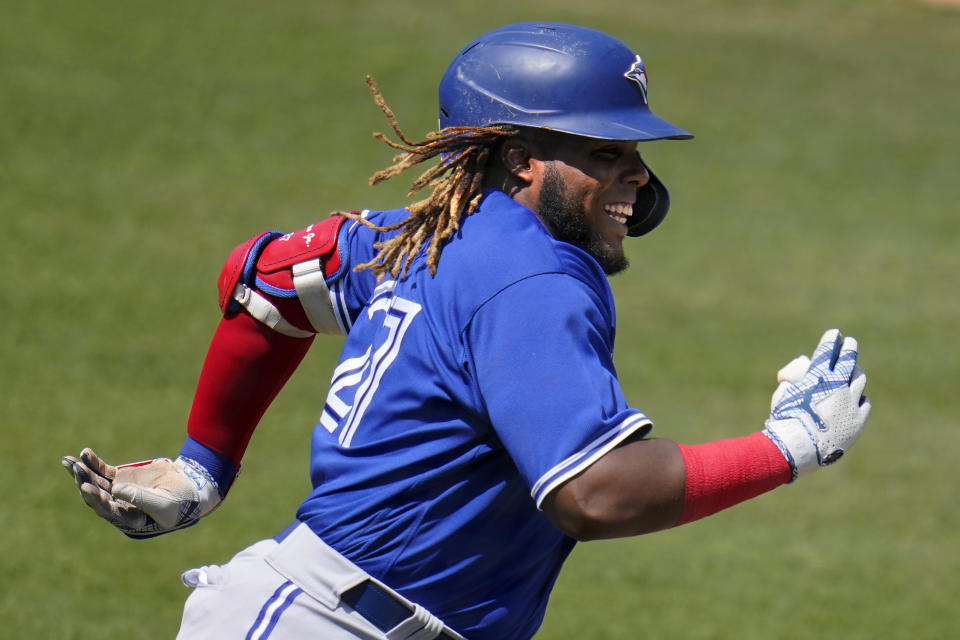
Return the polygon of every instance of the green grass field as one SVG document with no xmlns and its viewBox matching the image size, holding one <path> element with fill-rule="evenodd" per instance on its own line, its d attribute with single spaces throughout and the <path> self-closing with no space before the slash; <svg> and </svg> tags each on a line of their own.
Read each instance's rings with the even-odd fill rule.
<svg viewBox="0 0 960 640">
<path fill-rule="evenodd" d="M 186 568 L 225 561 L 237 550 L 282 528 L 307 490 L 308 441 L 340 343 L 322 338 L 263 421 L 227 505 L 196 528 L 144 542 L 129 541 L 83 507 L 58 458 L 88 445 L 117 462 L 177 453 L 207 340 L 217 321 L 215 279 L 230 247 L 263 229 L 296 229 L 337 209 L 396 205 L 405 190 L 402 182 L 369 189 L 365 179 L 392 155 L 369 134 L 387 127 L 362 82 L 371 73 L 411 137 L 435 127 L 435 85 L 451 57 L 469 38 L 502 24 L 534 18 L 573 22 L 609 31 L 634 46 L 649 65 L 652 107 L 698 137 L 693 141 L 652 143 L 644 154 L 673 192 L 671 217 L 655 235 L 630 243 L 633 268 L 612 280 L 620 313 L 617 360 L 627 397 L 656 420 L 658 435 L 689 443 L 746 434 L 762 427 L 776 370 L 834 325 L 859 338 L 875 413 L 861 442 L 841 464 L 712 518 L 655 536 L 580 545 L 562 575 L 538 639 L 940 639 L 958 637 L 955 597 L 960 593 L 958 382 L 960 378 L 960 225 L 956 211 L 960 196 L 960 11 L 899 0 L 596 2 L 251 2 L 5 2 L 0 17 L 0 243 L 4 280 L 0 339 L 4 514 L 0 541 L 0 638 L 173 638 L 186 592 L 177 577 Z"/>
</svg>

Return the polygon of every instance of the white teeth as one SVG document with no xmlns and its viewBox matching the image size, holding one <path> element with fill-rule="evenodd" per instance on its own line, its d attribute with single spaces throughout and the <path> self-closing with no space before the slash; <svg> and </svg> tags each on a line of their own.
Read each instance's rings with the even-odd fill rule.
<svg viewBox="0 0 960 640">
<path fill-rule="evenodd" d="M 629 203 L 612 203 L 604 206 L 605 213 L 618 222 L 625 225 L 627 220 L 632 213 L 633 206 Z"/>
</svg>

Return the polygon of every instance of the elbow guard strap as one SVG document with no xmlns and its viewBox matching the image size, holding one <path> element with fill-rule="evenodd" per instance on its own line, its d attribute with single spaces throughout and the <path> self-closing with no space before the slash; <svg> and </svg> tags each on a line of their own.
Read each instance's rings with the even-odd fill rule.
<svg viewBox="0 0 960 640">
<path fill-rule="evenodd" d="M 238 303 L 254 318 L 265 325 L 284 335 L 295 338 L 307 338 L 313 336 L 315 332 L 299 329 L 284 318 L 279 309 L 266 298 L 253 289 L 242 283 L 238 283 L 235 288 L 232 302 Z"/>
</svg>

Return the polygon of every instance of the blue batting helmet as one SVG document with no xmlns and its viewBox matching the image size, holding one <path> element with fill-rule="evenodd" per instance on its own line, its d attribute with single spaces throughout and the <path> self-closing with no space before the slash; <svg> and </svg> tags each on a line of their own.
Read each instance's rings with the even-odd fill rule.
<svg viewBox="0 0 960 640">
<path fill-rule="evenodd" d="M 649 110 L 647 74 L 641 58 L 622 42 L 604 33 L 583 27 L 556 23 L 520 23 L 500 28 L 478 37 L 457 54 L 444 75 L 439 86 L 440 127 L 462 126 L 479 127 L 502 124 L 539 128 L 593 138 L 627 141 L 693 138 L 691 134 L 656 116 Z M 638 191 L 638 200 L 628 226 L 628 235 L 639 236 L 649 232 L 663 220 L 669 207 L 668 190 L 649 168 L 650 181 Z"/>
</svg>

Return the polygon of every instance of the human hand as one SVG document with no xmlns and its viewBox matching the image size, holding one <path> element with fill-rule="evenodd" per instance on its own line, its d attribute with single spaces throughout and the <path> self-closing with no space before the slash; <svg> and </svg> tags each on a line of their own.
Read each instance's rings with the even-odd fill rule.
<svg viewBox="0 0 960 640">
<path fill-rule="evenodd" d="M 152 537 L 194 524 L 218 506 L 222 499 L 217 484 L 204 467 L 194 460 L 182 456 L 173 461 L 166 457 L 114 467 L 106 463 L 87 447 L 81 453 L 79 459 L 72 456 L 64 456 L 60 462 L 74 478 L 84 501 L 96 513 L 130 537 L 137 538 Z"/>
<path fill-rule="evenodd" d="M 804 356 L 796 358 L 778 372 L 779 385 L 772 398 L 770 415 L 764 432 L 780 449 L 790 463 L 794 479 L 838 460 L 858 439 L 871 410 L 871 403 L 863 393 L 867 375 L 857 366 L 858 342 L 852 337 L 843 338 L 838 329 L 831 329 L 824 334 L 811 359 Z"/>
</svg>

